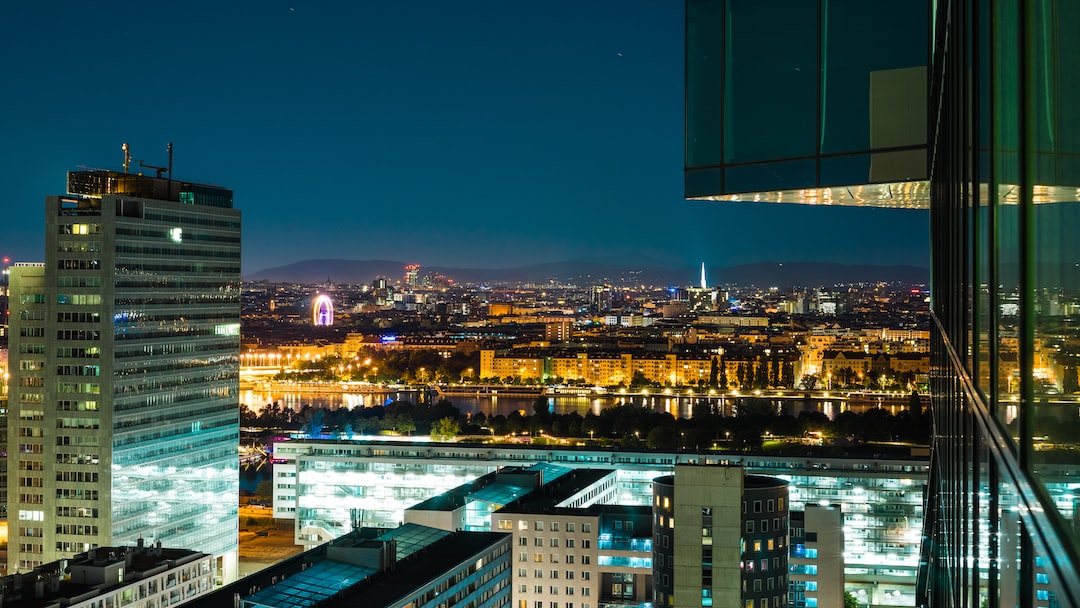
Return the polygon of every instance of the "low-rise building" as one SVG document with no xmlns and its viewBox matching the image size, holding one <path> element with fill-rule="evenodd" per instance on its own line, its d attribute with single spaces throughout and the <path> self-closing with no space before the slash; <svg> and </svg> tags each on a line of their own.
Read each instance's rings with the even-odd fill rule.
<svg viewBox="0 0 1080 608">
<path fill-rule="evenodd" d="M 486 532 L 451 532 L 414 524 L 406 524 L 390 530 L 362 528 L 240 580 L 200 600 L 192 608 L 293 608 L 299 606 L 364 606 L 368 608 L 436 608 L 508 606 L 510 590 L 510 537 L 505 534 Z"/>
<path fill-rule="evenodd" d="M 215 560 L 212 555 L 184 549 L 163 548 L 158 544 L 145 547 L 141 541 L 134 547 L 101 547 L 64 559 L 42 565 L 28 572 L 9 575 L 0 580 L 0 604 L 8 608 L 103 608 L 110 607 L 155 608 L 190 604 L 215 589 Z"/>
</svg>

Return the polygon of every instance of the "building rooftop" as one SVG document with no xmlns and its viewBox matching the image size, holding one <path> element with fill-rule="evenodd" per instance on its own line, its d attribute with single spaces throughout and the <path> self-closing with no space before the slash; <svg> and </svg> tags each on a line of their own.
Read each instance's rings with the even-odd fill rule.
<svg viewBox="0 0 1080 608">
<path fill-rule="evenodd" d="M 559 504 L 585 489 L 614 474 L 614 469 L 591 469 L 583 468 L 574 470 L 550 483 L 545 484 L 542 489 L 522 496 L 512 502 L 506 504 L 499 512 L 504 513 L 544 513 L 555 514 L 559 513 Z M 581 509 L 565 508 L 565 514 L 581 514 Z"/>
<path fill-rule="evenodd" d="M 407 524 L 392 530 L 364 528 L 303 554 L 306 561 L 315 563 L 245 598 L 242 605 L 254 608 L 303 607 L 323 604 L 328 601 L 348 603 L 362 595 L 364 606 L 380 606 L 387 605 L 417 589 L 423 581 L 428 581 L 504 538 L 504 534 L 477 532 L 450 532 L 413 524 Z M 375 565 L 362 565 L 335 560 L 329 553 L 333 549 L 370 546 L 372 541 L 393 541 L 397 550 L 395 562 L 388 570 L 382 571 Z"/>
<path fill-rule="evenodd" d="M 4 607 L 43 607 L 68 605 L 101 595 L 179 566 L 210 556 L 200 552 L 183 549 L 162 548 L 158 545 L 130 547 L 100 547 L 92 551 L 43 565 L 29 572 L 12 574 L 0 579 L 0 598 Z"/>
<path fill-rule="evenodd" d="M 574 471 L 570 468 L 546 463 L 537 463 L 524 467 L 506 467 L 473 480 L 412 506 L 407 510 L 428 511 L 450 511 L 464 507 L 470 502 L 478 501 L 501 505 L 505 505 L 531 492 L 538 487 L 548 484 Z"/>
<path fill-rule="evenodd" d="M 107 195 L 128 195 L 134 197 L 169 201 L 202 206 L 225 208 L 233 208 L 233 191 L 221 187 L 161 177 L 153 177 L 140 174 L 106 170 L 81 170 L 68 172 L 67 189 L 68 194 L 95 197 Z"/>
</svg>

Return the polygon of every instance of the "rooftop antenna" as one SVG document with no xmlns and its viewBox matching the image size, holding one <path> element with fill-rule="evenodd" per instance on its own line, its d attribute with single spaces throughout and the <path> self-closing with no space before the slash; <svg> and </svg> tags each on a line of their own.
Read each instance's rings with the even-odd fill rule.
<svg viewBox="0 0 1080 608">
<path fill-rule="evenodd" d="M 168 175 L 171 181 L 173 158 L 172 143 L 170 142 L 167 146 L 169 161 L 167 167 L 162 167 L 150 165 L 141 160 L 137 161 L 142 168 L 148 168 L 156 170 L 158 178 L 162 178 L 164 173 Z"/>
<path fill-rule="evenodd" d="M 129 146 L 126 142 L 122 144 L 122 149 L 124 153 L 124 160 L 123 165 L 124 169 L 124 173 L 128 173 L 131 159 Z"/>
</svg>

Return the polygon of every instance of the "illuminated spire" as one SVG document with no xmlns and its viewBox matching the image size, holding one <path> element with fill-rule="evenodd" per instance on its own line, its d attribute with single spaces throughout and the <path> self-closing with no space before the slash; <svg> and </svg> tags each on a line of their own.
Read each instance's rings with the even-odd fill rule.
<svg viewBox="0 0 1080 608">
<path fill-rule="evenodd" d="M 707 289 L 705 264 L 706 263 L 702 262 L 701 267 L 701 276 L 700 285 L 701 289 Z"/>
</svg>

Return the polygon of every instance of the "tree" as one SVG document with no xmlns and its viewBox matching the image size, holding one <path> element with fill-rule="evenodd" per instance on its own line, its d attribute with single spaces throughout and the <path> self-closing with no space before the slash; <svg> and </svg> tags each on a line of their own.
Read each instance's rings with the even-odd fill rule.
<svg viewBox="0 0 1080 608">
<path fill-rule="evenodd" d="M 447 417 L 436 421 L 432 426 L 430 435 L 432 440 L 437 441 L 449 441 L 456 437 L 460 432 L 460 425 L 457 420 Z"/>
<path fill-rule="evenodd" d="M 322 432 L 324 424 L 325 411 L 321 408 L 315 409 L 308 409 L 306 417 L 305 428 L 307 435 L 311 437 L 318 437 Z"/>
<path fill-rule="evenodd" d="M 551 412 L 551 406 L 548 401 L 548 398 L 544 397 L 537 397 L 533 404 L 533 415 L 544 419 L 548 418 Z"/>
<path fill-rule="evenodd" d="M 761 390 L 768 388 L 769 384 L 768 365 L 768 360 L 758 360 L 755 365 L 755 370 L 753 388 Z"/>
<path fill-rule="evenodd" d="M 710 364 L 709 385 L 710 388 L 716 389 L 718 386 L 719 366 L 717 358 L 713 357 Z"/>
<path fill-rule="evenodd" d="M 672 427 L 668 426 L 660 426 L 652 429 L 646 437 L 646 446 L 652 449 L 674 449 L 677 444 L 678 435 L 676 430 Z"/>
<path fill-rule="evenodd" d="M 790 361 L 785 361 L 782 366 L 780 383 L 782 387 L 790 389 L 794 387 L 794 363 Z"/>
<path fill-rule="evenodd" d="M 850 592 L 845 591 L 844 596 L 844 608 L 858 608 L 858 601 L 855 595 Z"/>
<path fill-rule="evenodd" d="M 1068 394 L 1073 394 L 1080 390 L 1080 382 L 1078 382 L 1077 367 L 1073 365 L 1066 365 L 1063 370 L 1062 389 L 1063 393 Z"/>
<path fill-rule="evenodd" d="M 712 408 L 711 404 L 705 401 L 701 401 L 693 404 L 692 409 L 692 418 L 697 421 L 703 421 L 712 415 Z"/>
</svg>

